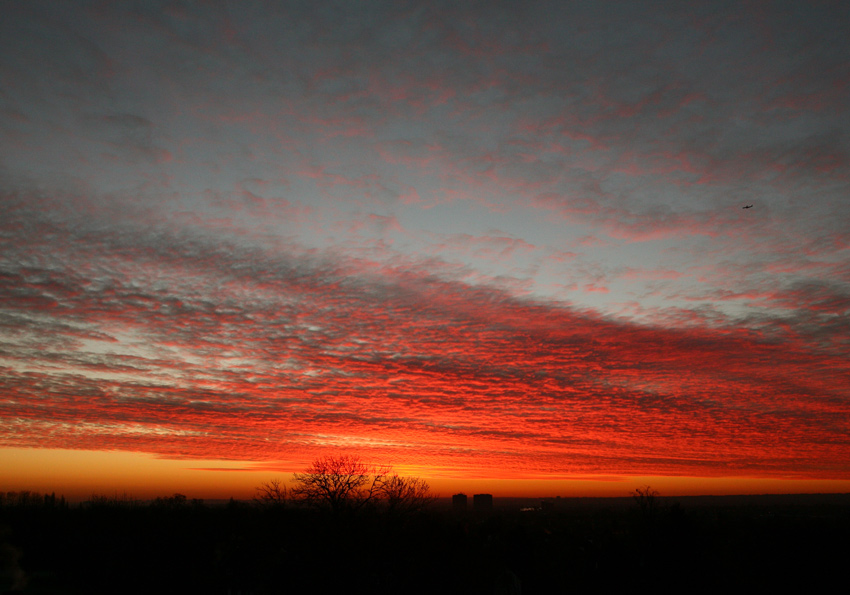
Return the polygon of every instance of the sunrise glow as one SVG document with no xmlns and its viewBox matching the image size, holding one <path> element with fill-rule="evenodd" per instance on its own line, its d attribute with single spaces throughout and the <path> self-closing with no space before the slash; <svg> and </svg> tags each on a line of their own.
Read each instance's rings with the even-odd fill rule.
<svg viewBox="0 0 850 595">
<path fill-rule="evenodd" d="M 837 3 L 773 11 L 739 3 L 646 10 L 631 2 L 533 2 L 470 8 L 462 3 L 217 3 L 150 2 L 141 4 L 8 2 L 0 28 L 0 490 L 31 489 L 74 495 L 128 491 L 143 498 L 177 491 L 201 498 L 250 497 L 258 482 L 299 471 L 322 454 L 346 452 L 427 479 L 437 493 L 485 491 L 505 495 L 621 496 L 646 483 L 668 494 L 850 492 L 850 49 Z"/>
</svg>

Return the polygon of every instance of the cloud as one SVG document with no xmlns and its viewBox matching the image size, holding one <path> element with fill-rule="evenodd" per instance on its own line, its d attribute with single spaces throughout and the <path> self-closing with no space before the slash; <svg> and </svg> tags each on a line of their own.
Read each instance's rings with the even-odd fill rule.
<svg viewBox="0 0 850 595">
<path fill-rule="evenodd" d="M 227 457 L 273 464 L 348 445 L 453 468 L 524 468 L 568 473 L 847 474 L 847 412 L 840 388 L 847 384 L 848 240 L 848 49 L 837 4 L 756 14 L 749 4 L 647 10 L 630 2 L 461 5 L 381 2 L 365 7 L 244 1 L 239 9 L 166 1 L 143 6 L 57 6 L 35 1 L 11 6 L 0 26 L 0 71 L 4 86 L 0 247 L 1 444 L 144 450 L 171 457 Z"/>
<path fill-rule="evenodd" d="M 3 445 L 138 449 L 168 456 L 273 460 L 355 440 L 386 455 L 422 450 L 448 466 L 497 468 L 523 460 L 563 472 L 699 473 L 712 475 L 756 470 L 769 474 L 789 466 L 807 477 L 845 472 L 847 406 L 835 389 L 850 375 L 844 352 L 822 351 L 806 333 L 767 337 L 743 327 L 696 324 L 686 328 L 661 328 L 614 320 L 552 302 L 516 297 L 493 285 L 470 286 L 413 263 L 364 269 L 355 263 L 305 252 L 265 251 L 188 230 L 173 232 L 126 225 L 119 233 L 92 221 L 78 225 L 54 223 L 34 212 L 27 214 L 30 228 L 52 233 L 22 234 L 14 221 L 3 227 L 14 249 L 4 251 L 3 362 Z M 823 288 L 799 287 L 787 295 L 802 308 L 844 303 Z M 476 453 L 476 462 L 459 460 L 456 452 Z M 830 472 L 823 471 L 823 457 L 835 462 Z M 830 369 L 834 382 L 824 383 L 823 370 Z"/>
</svg>

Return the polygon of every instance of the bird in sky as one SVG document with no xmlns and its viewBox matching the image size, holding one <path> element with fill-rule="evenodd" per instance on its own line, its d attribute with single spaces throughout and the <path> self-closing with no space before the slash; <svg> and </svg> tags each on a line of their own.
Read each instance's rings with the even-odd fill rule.
<svg viewBox="0 0 850 595">
<path fill-rule="evenodd" d="M 748 209 L 753 207 L 753 206 L 751 203 L 750 205 L 746 205 L 741 208 L 745 209 Z"/>
</svg>

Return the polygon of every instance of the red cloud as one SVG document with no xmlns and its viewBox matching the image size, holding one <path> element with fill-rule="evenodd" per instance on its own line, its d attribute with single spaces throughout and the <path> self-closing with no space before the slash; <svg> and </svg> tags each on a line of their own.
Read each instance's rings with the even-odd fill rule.
<svg viewBox="0 0 850 595">
<path fill-rule="evenodd" d="M 169 456 L 254 460 L 305 459 L 324 449 L 358 448 L 391 461 L 424 460 L 433 467 L 460 470 L 546 469 L 559 473 L 704 474 L 792 474 L 810 477 L 846 476 L 850 410 L 839 388 L 850 383 L 846 345 L 823 349 L 817 336 L 803 332 L 771 334 L 691 320 L 687 328 L 666 328 L 615 321 L 553 303 L 519 298 L 487 285 L 472 286 L 442 277 L 429 269 L 402 264 L 363 268 L 301 254 L 263 253 L 227 243 L 135 232 L 118 236 L 75 231 L 76 241 L 54 245 L 54 259 L 24 269 L 7 256 L 3 264 L 5 341 L 1 413 L 5 446 L 133 449 Z M 15 252 L 21 257 L 35 247 L 22 238 Z"/>
</svg>

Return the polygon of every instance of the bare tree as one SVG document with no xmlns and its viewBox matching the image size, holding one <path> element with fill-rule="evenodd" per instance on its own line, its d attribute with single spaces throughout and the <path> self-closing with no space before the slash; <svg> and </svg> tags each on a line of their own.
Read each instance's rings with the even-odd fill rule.
<svg viewBox="0 0 850 595">
<path fill-rule="evenodd" d="M 658 492 L 647 485 L 643 487 L 635 489 L 632 495 L 639 507 L 643 516 L 647 518 L 650 518 L 654 516 L 658 508 L 659 492 Z"/>
<path fill-rule="evenodd" d="M 255 492 L 254 501 L 261 506 L 272 507 L 283 507 L 287 499 L 287 489 L 284 483 L 278 477 L 268 482 L 265 482 L 256 488 Z"/>
<path fill-rule="evenodd" d="M 380 493 L 382 498 L 386 503 L 389 512 L 394 513 L 408 514 L 420 511 L 432 503 L 437 497 L 430 494 L 430 487 L 426 481 L 417 477 L 404 477 L 394 474 L 385 478 L 380 487 Z"/>
<path fill-rule="evenodd" d="M 293 497 L 309 505 L 330 510 L 334 515 L 358 510 L 379 496 L 381 489 L 389 474 L 389 468 L 370 465 L 362 461 L 361 457 L 354 455 L 343 455 L 339 456 L 326 456 L 315 460 L 305 472 L 292 474 L 296 485 L 290 490 Z"/>
</svg>

